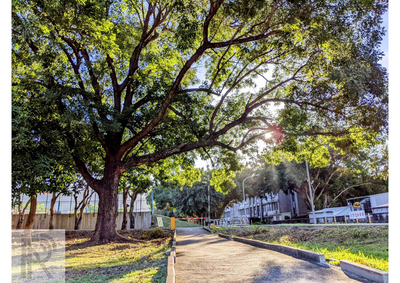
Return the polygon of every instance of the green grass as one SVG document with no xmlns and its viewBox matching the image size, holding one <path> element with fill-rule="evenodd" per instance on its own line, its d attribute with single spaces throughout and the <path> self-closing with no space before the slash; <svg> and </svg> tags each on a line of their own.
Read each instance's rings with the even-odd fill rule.
<svg viewBox="0 0 400 283">
<path fill-rule="evenodd" d="M 167 272 L 167 260 L 166 251 L 171 248 L 172 236 L 170 232 L 165 233 L 165 237 L 150 241 L 132 242 L 116 242 L 105 244 L 96 244 L 89 241 L 92 232 L 86 232 L 85 236 L 68 237 L 65 242 L 65 263 L 62 258 L 46 262 L 46 268 L 54 274 L 60 270 L 63 265 L 65 266 L 65 282 L 69 283 L 76 282 L 96 282 L 101 283 L 106 282 L 110 283 L 123 282 L 135 282 L 162 283 L 166 282 Z M 137 230 L 123 231 L 124 235 L 132 239 L 138 239 L 147 231 Z M 32 269 L 34 279 L 41 270 L 41 266 L 36 262 Z M 13 276 L 20 276 L 22 268 L 13 268 L 12 271 Z M 13 254 L 18 254 L 18 250 L 13 248 Z M 53 280 L 42 281 L 43 282 L 58 282 Z"/>
<path fill-rule="evenodd" d="M 193 227 L 201 227 L 203 226 L 197 224 L 186 222 L 188 221 L 183 221 L 177 220 L 175 217 L 175 226 L 176 228 Z M 154 222 L 157 223 L 156 217 L 161 217 L 163 220 L 164 228 L 170 228 L 171 226 L 171 218 L 166 216 L 154 214 Z"/>
<path fill-rule="evenodd" d="M 80 250 L 80 249 L 67 252 L 65 263 L 66 267 L 67 283 L 78 282 L 161 282 L 165 282 L 167 269 L 167 259 L 165 254 L 169 247 L 167 244 L 158 245 L 150 243 L 144 244 L 139 244 L 114 243 L 89 247 Z"/>
<path fill-rule="evenodd" d="M 348 260 L 376 268 L 381 270 L 388 271 L 388 227 L 382 226 L 360 227 L 330 227 L 317 230 L 313 229 L 285 228 L 261 227 L 254 226 L 242 228 L 220 228 L 217 232 L 226 233 L 238 236 L 245 237 L 272 243 L 287 245 L 324 254 L 327 259 L 335 259 L 329 262 L 334 265 L 339 265 L 339 261 L 344 259 Z"/>
</svg>

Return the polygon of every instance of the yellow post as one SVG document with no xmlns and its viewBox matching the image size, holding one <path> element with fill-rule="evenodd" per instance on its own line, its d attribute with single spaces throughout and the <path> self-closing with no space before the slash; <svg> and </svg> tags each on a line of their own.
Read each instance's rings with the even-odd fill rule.
<svg viewBox="0 0 400 283">
<path fill-rule="evenodd" d="M 368 213 L 369 222 L 371 225 L 372 222 L 371 221 L 370 214 Z"/>
<path fill-rule="evenodd" d="M 334 222 L 336 225 L 336 217 L 334 215 Z"/>
<path fill-rule="evenodd" d="M 325 216 L 325 224 L 327 224 L 327 218 Z"/>
<path fill-rule="evenodd" d="M 171 217 L 171 230 L 175 230 L 175 217 Z"/>
<path fill-rule="evenodd" d="M 344 215 L 345 222 L 347 225 L 347 220 L 346 215 Z"/>
<path fill-rule="evenodd" d="M 356 218 L 357 224 L 359 224 L 358 217 L 356 214 Z"/>
</svg>

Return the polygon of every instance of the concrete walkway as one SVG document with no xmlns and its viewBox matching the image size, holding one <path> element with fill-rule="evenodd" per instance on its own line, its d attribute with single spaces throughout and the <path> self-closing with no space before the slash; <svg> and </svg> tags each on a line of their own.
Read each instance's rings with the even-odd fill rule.
<svg viewBox="0 0 400 283">
<path fill-rule="evenodd" d="M 224 239 L 209 233 L 201 228 L 177 228 L 177 242 L 176 249 L 177 255 L 175 267 L 176 269 L 176 283 L 186 283 L 203 282 L 207 283 L 222 282 L 227 282 L 231 283 L 236 282 L 277 282 L 281 283 L 288 282 L 310 283 L 315 282 L 331 283 L 342 282 L 360 282 L 349 278 L 340 268 L 332 267 L 324 267 L 280 253 Z"/>
</svg>

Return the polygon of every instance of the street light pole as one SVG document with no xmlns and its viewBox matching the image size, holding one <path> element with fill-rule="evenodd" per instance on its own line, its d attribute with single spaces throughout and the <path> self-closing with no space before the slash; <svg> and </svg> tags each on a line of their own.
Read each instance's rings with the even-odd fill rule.
<svg viewBox="0 0 400 283">
<path fill-rule="evenodd" d="M 210 179 L 209 174 L 207 174 L 208 178 L 208 223 L 210 228 Z"/>
<path fill-rule="evenodd" d="M 154 210 L 153 201 L 154 203 L 153 189 L 151 191 L 151 214 L 154 215 Z"/>
<path fill-rule="evenodd" d="M 316 224 L 315 217 L 314 204 L 313 200 L 313 196 L 311 186 L 311 182 L 309 172 L 308 163 L 309 162 L 305 161 L 307 171 L 307 175 L 308 181 L 309 189 L 311 204 L 312 211 L 313 217 L 313 223 Z"/>
<path fill-rule="evenodd" d="M 244 186 L 245 180 L 247 180 L 249 178 L 256 177 L 254 176 L 259 176 L 259 174 L 254 174 L 250 176 L 249 176 L 244 179 L 242 183 L 243 193 L 243 197 L 244 213 L 244 214 L 247 219 L 246 212 L 245 196 L 245 190 Z M 249 207 L 249 211 L 250 213 L 250 209 Z M 249 217 L 250 219 L 250 216 Z"/>
</svg>

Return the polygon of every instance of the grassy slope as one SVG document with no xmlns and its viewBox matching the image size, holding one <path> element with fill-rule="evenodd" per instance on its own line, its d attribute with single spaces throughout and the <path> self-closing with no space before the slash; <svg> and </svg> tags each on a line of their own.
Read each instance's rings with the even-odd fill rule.
<svg viewBox="0 0 400 283">
<path fill-rule="evenodd" d="M 234 235 L 241 236 L 263 241 L 293 246 L 303 249 L 323 253 L 327 259 L 336 259 L 330 264 L 339 265 L 339 260 L 346 259 L 373 267 L 382 270 L 388 271 L 388 227 L 346 227 L 334 228 L 330 227 L 319 230 L 309 229 L 285 228 L 259 227 L 253 227 L 242 229 L 231 229 L 228 231 Z"/>
<path fill-rule="evenodd" d="M 168 245 L 139 244 L 141 245 L 116 243 L 114 244 L 108 244 L 86 248 L 82 251 L 76 250 L 67 253 L 65 262 L 67 279 L 66 282 L 161 282 L 165 282 L 166 278 L 167 260 L 165 254 L 168 248 Z"/>
<path fill-rule="evenodd" d="M 79 231 L 82 235 L 78 232 L 76 237 L 69 235 L 65 242 L 65 274 L 67 283 L 78 282 L 96 282 L 101 283 L 106 282 L 111 283 L 122 282 L 165 283 L 167 275 L 167 262 L 166 251 L 171 248 L 172 233 L 168 231 L 164 231 L 165 237 L 141 243 L 120 243 L 94 244 L 89 241 L 92 232 Z M 131 231 L 119 231 L 127 237 L 134 239 L 138 239 L 147 231 L 139 230 L 133 230 Z M 50 270 L 55 269 L 62 262 L 52 262 L 46 267 Z M 42 282 L 55 282 L 50 280 Z"/>
<path fill-rule="evenodd" d="M 197 224 L 186 222 L 188 221 L 182 221 L 175 219 L 175 226 L 176 228 L 193 227 L 200 227 L 202 226 Z M 166 216 L 160 215 L 155 214 L 154 217 L 162 217 L 164 226 L 164 228 L 170 228 L 171 226 L 171 218 Z M 157 221 L 155 218 L 155 223 L 157 223 Z"/>
</svg>

